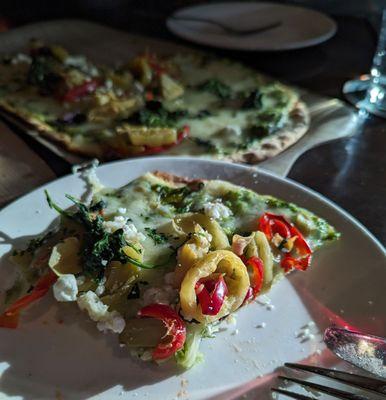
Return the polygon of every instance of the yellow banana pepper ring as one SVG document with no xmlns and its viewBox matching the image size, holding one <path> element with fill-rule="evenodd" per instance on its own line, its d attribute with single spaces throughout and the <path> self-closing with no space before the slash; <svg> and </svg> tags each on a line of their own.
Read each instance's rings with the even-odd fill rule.
<svg viewBox="0 0 386 400">
<path fill-rule="evenodd" d="M 187 272 L 181 285 L 180 294 L 181 311 L 183 316 L 187 319 L 194 319 L 200 322 L 210 323 L 219 319 L 229 314 L 239 308 L 243 302 L 250 284 L 249 277 L 246 267 L 239 257 L 229 250 L 218 250 L 209 253 L 195 263 Z M 197 283 L 200 279 L 208 277 L 215 273 L 223 273 L 228 290 L 228 295 L 225 297 L 224 302 L 218 314 L 214 315 L 203 315 L 200 304 L 198 304 L 195 289 Z"/>
<path fill-rule="evenodd" d="M 219 224 L 216 220 L 212 219 L 205 215 L 200 213 L 186 213 L 175 218 L 175 222 L 177 226 L 179 226 L 184 233 L 189 233 L 195 231 L 195 225 L 199 225 L 211 234 L 212 236 L 211 248 L 215 250 L 229 248 L 229 241 L 225 233 Z"/>
</svg>

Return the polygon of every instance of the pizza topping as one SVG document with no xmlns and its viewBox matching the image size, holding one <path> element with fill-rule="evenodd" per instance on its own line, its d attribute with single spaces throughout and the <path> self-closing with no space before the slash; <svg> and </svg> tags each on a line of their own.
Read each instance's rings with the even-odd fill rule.
<svg viewBox="0 0 386 400">
<path fill-rule="evenodd" d="M 184 346 L 186 335 L 186 330 L 184 322 L 174 310 L 169 306 L 162 304 L 151 304 L 143 308 L 138 312 L 138 316 L 142 318 L 145 317 L 154 318 L 162 321 L 167 330 L 161 340 L 153 351 L 152 356 L 154 360 L 161 360 L 166 359 L 173 355 Z"/>
<path fill-rule="evenodd" d="M 92 79 L 85 82 L 79 85 L 75 86 L 70 89 L 63 95 L 62 100 L 65 102 L 70 102 L 70 103 L 78 101 L 84 97 L 92 93 L 101 85 L 100 81 L 96 79 Z"/>
<path fill-rule="evenodd" d="M 262 93 L 257 89 L 255 90 L 254 90 L 250 93 L 247 96 L 244 100 L 242 106 L 245 109 L 258 109 L 262 107 Z"/>
<path fill-rule="evenodd" d="M 320 236 L 314 233 L 315 228 L 303 238 L 297 228 L 289 222 L 304 210 L 294 205 L 275 207 L 283 210 L 284 215 L 273 214 L 267 206 L 268 196 L 259 195 L 247 189 L 219 180 L 188 179 L 159 172 L 147 174 L 118 189 L 96 188 L 91 204 L 85 204 L 70 196 L 66 196 L 75 204 L 71 209 L 63 210 L 47 195 L 48 204 L 62 215 L 58 227 L 49 234 L 31 241 L 26 250 L 14 252 L 12 258 L 20 267 L 20 278 L 6 294 L 6 313 L 0 317 L 0 327 L 16 328 L 20 311 L 53 287 L 53 295 L 57 301 L 76 301 L 101 331 L 119 333 L 121 342 L 147 360 L 162 360 L 174 355 L 181 366 L 189 369 L 199 358 L 198 347 L 202 337 L 212 336 L 217 322 L 268 290 L 278 278 L 294 268 L 304 268 L 309 261 L 307 244 L 319 245 Z M 207 204 L 226 207 L 229 217 L 216 219 L 202 212 Z M 260 231 L 256 231 L 256 215 L 260 214 L 266 210 L 261 219 Z M 307 217 L 313 220 L 315 227 L 323 221 L 308 212 Z"/>
<path fill-rule="evenodd" d="M 227 250 L 217 250 L 209 253 L 197 261 L 192 266 L 187 272 L 181 284 L 180 294 L 181 310 L 183 316 L 188 319 L 195 319 L 200 322 L 212 322 L 221 318 L 227 315 L 241 306 L 247 293 L 250 284 L 248 274 L 245 266 L 238 256 Z M 197 305 L 197 290 L 201 293 L 200 289 L 205 288 L 199 285 L 207 279 L 213 279 L 217 282 L 219 274 L 226 283 L 227 291 L 222 283 L 210 286 L 208 292 L 214 290 L 217 286 L 219 289 L 219 294 L 216 298 L 215 305 L 211 304 L 204 292 L 203 296 L 206 298 L 203 310 L 199 302 Z M 209 305 L 215 309 L 216 315 L 204 314 L 204 312 L 210 312 Z M 219 310 L 216 309 L 221 302 Z"/>
<path fill-rule="evenodd" d="M 251 292 L 249 298 L 247 293 L 246 301 L 247 300 L 255 299 L 261 290 L 263 286 L 264 278 L 264 267 L 263 262 L 258 256 L 253 256 L 246 260 L 245 263 L 246 264 L 250 280 L 250 286 Z"/>
<path fill-rule="evenodd" d="M 285 254 L 281 262 L 282 268 L 287 272 L 293 268 L 302 270 L 306 270 L 310 264 L 312 255 L 312 250 L 300 231 L 292 224 L 287 221 L 283 216 L 270 213 L 264 213 L 259 220 L 259 228 L 280 250 L 284 250 Z M 290 255 L 294 252 L 296 256 Z"/>
<path fill-rule="evenodd" d="M 218 201 L 216 202 L 210 202 L 204 205 L 204 210 L 205 214 L 212 218 L 216 220 L 226 219 L 232 215 L 232 211 L 226 206 L 220 202 Z"/>
<path fill-rule="evenodd" d="M 108 311 L 108 306 L 103 303 L 100 299 L 93 291 L 88 291 L 77 298 L 78 305 L 81 310 L 85 310 L 93 321 L 97 322 L 97 327 L 99 331 L 105 332 L 110 330 L 116 333 L 120 333 L 124 330 L 125 326 L 125 321 L 121 315 L 116 311 Z"/>
<path fill-rule="evenodd" d="M 230 87 L 226 84 L 215 78 L 212 78 L 201 84 L 199 87 L 200 90 L 207 91 L 215 95 L 221 99 L 226 100 L 224 99 L 228 99 L 232 96 L 232 92 Z"/>
<path fill-rule="evenodd" d="M 218 274 L 217 276 L 213 274 L 210 278 L 205 278 L 201 279 L 196 283 L 195 290 L 197 297 L 198 303 L 200 304 L 202 313 L 204 315 L 217 315 L 222 307 L 225 297 L 228 293 L 228 289 L 222 274 Z"/>
<path fill-rule="evenodd" d="M 16 328 L 18 324 L 19 315 L 22 310 L 26 308 L 32 303 L 41 298 L 45 296 L 49 289 L 55 282 L 57 279 L 57 275 L 50 271 L 44 275 L 40 278 L 38 280 L 29 293 L 19 299 L 6 309 L 4 313 L 0 317 L 0 327 Z"/>
<path fill-rule="evenodd" d="M 55 299 L 60 302 L 69 302 L 76 301 L 77 296 L 78 292 L 77 280 L 73 274 L 67 274 L 60 276 L 53 286 L 53 291 Z"/>
<path fill-rule="evenodd" d="M 162 73 L 160 77 L 160 81 L 161 91 L 162 97 L 167 100 L 174 100 L 179 97 L 183 95 L 184 91 L 184 90 L 183 86 L 179 84 L 173 79 L 168 75 L 166 73 Z"/>
</svg>

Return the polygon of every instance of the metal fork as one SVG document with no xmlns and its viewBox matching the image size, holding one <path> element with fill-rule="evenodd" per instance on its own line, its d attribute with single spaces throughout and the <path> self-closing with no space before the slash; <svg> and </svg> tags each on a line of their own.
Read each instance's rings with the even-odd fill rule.
<svg viewBox="0 0 386 400">
<path fill-rule="evenodd" d="M 207 18 L 198 17 L 190 16 L 172 16 L 169 18 L 176 20 L 187 21 L 202 22 L 210 24 L 218 27 L 226 33 L 228 34 L 241 36 L 262 33 L 280 26 L 283 22 L 278 20 L 267 24 L 262 26 L 249 29 L 240 29 L 234 28 L 224 23 Z"/>
<path fill-rule="evenodd" d="M 309 372 L 329 378 L 333 379 L 342 383 L 373 392 L 386 397 L 386 380 L 363 376 L 341 371 L 306 365 L 290 363 L 284 363 L 285 367 L 298 370 Z M 300 379 L 283 376 L 278 376 L 279 379 L 299 384 L 304 387 L 320 392 L 339 399 L 354 400 L 372 400 L 372 398 L 364 395 L 356 394 L 311 382 Z M 272 392 L 278 393 L 297 400 L 317 400 L 316 398 L 279 388 L 271 388 Z"/>
</svg>

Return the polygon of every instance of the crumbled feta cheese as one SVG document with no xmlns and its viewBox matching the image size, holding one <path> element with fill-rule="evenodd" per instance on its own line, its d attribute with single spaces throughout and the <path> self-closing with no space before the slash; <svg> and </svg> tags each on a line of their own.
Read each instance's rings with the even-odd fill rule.
<svg viewBox="0 0 386 400">
<path fill-rule="evenodd" d="M 73 174 L 80 173 L 80 177 L 84 179 L 91 188 L 93 192 L 97 192 L 105 187 L 100 181 L 96 174 L 96 170 L 99 164 L 98 160 L 95 159 L 90 162 L 85 163 L 78 165 L 73 165 L 72 170 Z"/>
<path fill-rule="evenodd" d="M 113 217 L 115 218 L 111 221 L 104 221 L 103 226 L 107 232 L 112 233 L 119 229 L 122 229 L 124 233 L 124 237 L 126 241 L 131 242 L 133 241 L 138 242 L 142 241 L 146 239 L 145 235 L 137 231 L 137 229 L 133 223 L 127 224 L 128 219 L 121 215 Z"/>
<path fill-rule="evenodd" d="M 66 274 L 59 277 L 55 283 L 53 287 L 53 291 L 55 299 L 59 302 L 66 302 L 75 301 L 78 293 L 78 288 L 76 279 L 74 275 L 70 274 Z"/>
<path fill-rule="evenodd" d="M 109 312 L 107 318 L 103 319 L 103 320 L 98 322 L 97 325 L 98 330 L 105 332 L 109 330 L 113 331 L 115 333 L 120 333 L 124 330 L 125 326 L 125 321 L 123 317 L 116 311 L 111 311 L 113 312 Z"/>
<path fill-rule="evenodd" d="M 95 293 L 91 291 L 87 291 L 87 292 L 79 297 L 77 301 L 78 305 L 81 310 L 86 310 L 92 320 L 96 322 L 100 321 L 104 319 L 108 313 L 108 306 L 103 303 Z"/>
<path fill-rule="evenodd" d="M 153 303 L 170 305 L 176 298 L 178 293 L 179 292 L 169 285 L 167 285 L 161 288 L 152 287 L 148 289 L 144 292 L 143 297 L 144 305 L 152 304 Z"/>
<path fill-rule="evenodd" d="M 81 275 L 76 278 L 76 282 L 78 287 L 84 284 L 86 279 L 85 276 Z"/>
<path fill-rule="evenodd" d="M 133 223 L 129 223 L 128 225 L 125 225 L 124 229 L 123 227 L 125 239 L 128 241 L 142 241 L 146 239 L 146 236 L 140 232 L 137 231 L 137 229 Z"/>
<path fill-rule="evenodd" d="M 165 217 L 172 217 L 171 208 L 169 206 L 161 204 L 157 204 L 156 209 L 159 213 L 161 215 Z"/>
<path fill-rule="evenodd" d="M 211 218 L 215 219 L 215 220 L 227 218 L 232 215 L 232 211 L 226 206 L 220 202 L 216 201 L 218 202 L 210 202 L 204 205 L 204 210 L 205 214 Z"/>
<path fill-rule="evenodd" d="M 99 330 L 104 332 L 108 330 L 111 330 L 116 333 L 121 333 L 125 326 L 125 321 L 119 313 L 115 311 L 109 312 L 108 310 L 108 306 L 104 304 L 94 292 L 89 291 L 82 295 L 78 299 L 78 305 L 81 310 L 86 310 L 93 321 L 97 322 L 97 327 Z"/>
<path fill-rule="evenodd" d="M 111 90 L 113 87 L 113 83 L 111 79 L 106 79 L 105 81 L 105 85 L 106 89 Z"/>
<path fill-rule="evenodd" d="M 95 288 L 95 292 L 97 296 L 101 296 L 104 293 L 105 289 L 106 277 L 103 277 L 101 281 L 99 283 L 96 289 Z M 102 261 L 106 261 L 106 265 L 107 263 L 107 261 L 105 260 Z"/>
<path fill-rule="evenodd" d="M 123 207 L 119 207 L 118 210 L 119 213 L 121 214 L 125 214 L 127 211 L 127 209 Z"/>
</svg>

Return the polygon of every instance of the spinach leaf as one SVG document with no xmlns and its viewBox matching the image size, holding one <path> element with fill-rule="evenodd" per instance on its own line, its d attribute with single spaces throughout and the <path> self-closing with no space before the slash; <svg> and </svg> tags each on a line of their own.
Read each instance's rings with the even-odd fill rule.
<svg viewBox="0 0 386 400">
<path fill-rule="evenodd" d="M 253 91 L 244 99 L 242 106 L 242 108 L 247 109 L 258 109 L 262 107 L 262 96 L 261 92 L 257 89 Z"/>
<path fill-rule="evenodd" d="M 232 97 L 232 92 L 230 87 L 219 80 L 214 78 L 208 80 L 199 86 L 199 89 L 210 92 L 211 93 L 224 100 Z"/>
<path fill-rule="evenodd" d="M 42 56 L 35 56 L 33 58 L 27 74 L 27 82 L 32 85 L 39 87 L 44 94 L 50 94 L 54 92 L 58 86 L 63 80 L 61 76 L 55 72 L 52 63 L 52 59 Z"/>
<path fill-rule="evenodd" d="M 179 118 L 185 117 L 188 113 L 186 111 L 182 110 L 172 112 L 167 110 L 163 107 L 162 103 L 158 101 L 148 101 L 143 109 L 140 110 L 132 116 L 127 120 L 130 123 L 144 125 L 151 127 L 175 127 L 176 124 Z"/>
</svg>

